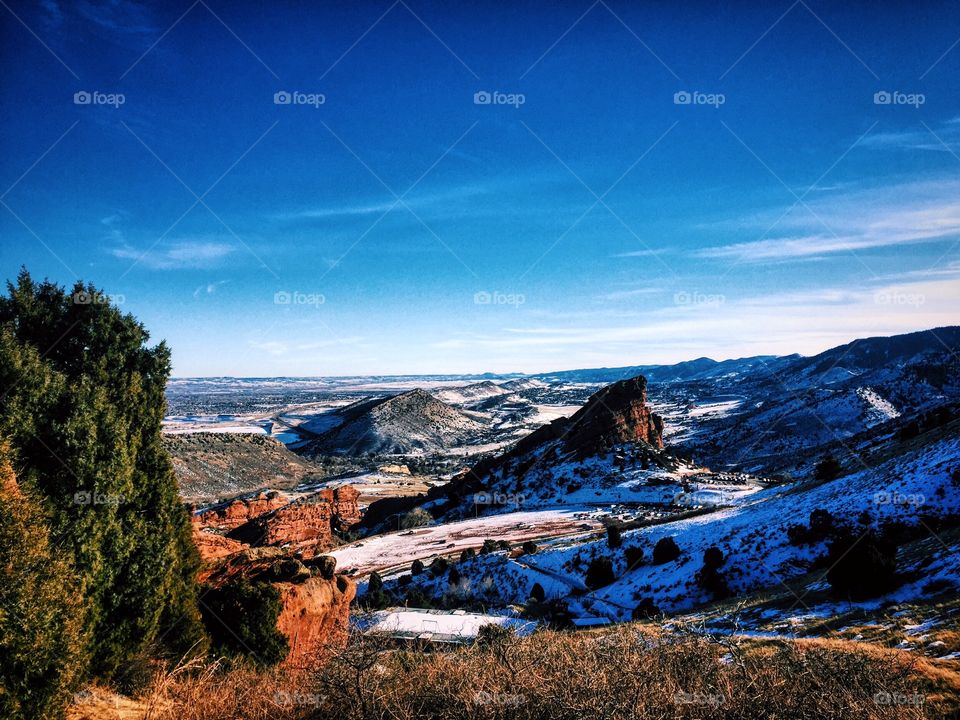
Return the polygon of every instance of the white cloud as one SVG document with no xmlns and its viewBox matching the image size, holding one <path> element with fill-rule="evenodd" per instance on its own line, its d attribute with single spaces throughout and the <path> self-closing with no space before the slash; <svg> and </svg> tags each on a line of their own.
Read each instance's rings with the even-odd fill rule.
<svg viewBox="0 0 960 720">
<path fill-rule="evenodd" d="M 142 250 L 125 245 L 110 251 L 115 257 L 144 265 L 153 269 L 168 270 L 210 267 L 234 251 L 234 247 L 228 244 L 214 241 L 180 241 Z"/>
<path fill-rule="evenodd" d="M 787 235 L 700 249 L 693 253 L 702 258 L 730 258 L 745 262 L 764 262 L 788 259 L 804 259 L 821 255 L 960 238 L 960 184 L 954 178 L 938 182 L 924 181 L 848 193 L 798 205 L 786 213 L 781 209 L 762 218 L 750 218 L 745 225 L 769 233 L 773 227 L 801 232 Z"/>
</svg>

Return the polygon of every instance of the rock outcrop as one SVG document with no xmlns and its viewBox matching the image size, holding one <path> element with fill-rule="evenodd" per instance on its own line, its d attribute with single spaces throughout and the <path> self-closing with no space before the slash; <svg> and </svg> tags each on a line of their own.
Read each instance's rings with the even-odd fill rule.
<svg viewBox="0 0 960 720">
<path fill-rule="evenodd" d="M 358 502 L 359 492 L 350 485 L 322 490 L 309 496 L 292 501 L 286 496 L 275 492 L 263 493 L 251 498 L 239 499 L 193 515 L 195 540 L 204 559 L 217 559 L 240 551 L 251 546 L 267 546 L 288 547 L 309 558 L 334 546 L 334 532 L 345 532 L 362 520 Z"/>
<path fill-rule="evenodd" d="M 212 527 L 229 530 L 240 526 L 247 522 L 264 514 L 281 508 L 288 504 L 289 500 L 286 496 L 276 492 L 261 492 L 257 496 L 234 500 L 193 515 L 193 522 L 203 527 Z"/>
<path fill-rule="evenodd" d="M 531 471 L 548 471 L 554 466 L 571 461 L 576 462 L 608 452 L 618 445 L 631 444 L 645 446 L 644 453 L 655 457 L 663 447 L 663 419 L 651 411 L 647 404 L 646 380 L 642 375 L 604 387 L 590 397 L 584 406 L 569 418 L 559 418 L 524 437 L 505 453 L 483 460 L 437 493 L 461 498 L 470 493 L 490 490 L 510 478 L 519 483 Z"/>
<path fill-rule="evenodd" d="M 241 577 L 254 582 L 268 582 L 280 592 L 281 608 L 277 621 L 278 630 L 287 637 L 291 649 L 283 664 L 295 666 L 314 660 L 335 648 L 342 647 L 346 642 L 349 625 L 350 605 L 356 593 L 356 586 L 348 577 L 335 575 L 336 560 L 328 555 L 304 563 L 276 548 L 252 548 L 236 555 L 207 570 L 201 578 L 210 587 L 221 587 Z"/>
</svg>

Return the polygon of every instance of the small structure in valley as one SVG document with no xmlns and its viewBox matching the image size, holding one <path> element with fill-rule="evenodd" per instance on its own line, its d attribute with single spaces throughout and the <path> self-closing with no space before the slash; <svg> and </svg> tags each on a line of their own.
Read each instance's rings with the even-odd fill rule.
<svg viewBox="0 0 960 720">
<path fill-rule="evenodd" d="M 509 629 L 517 634 L 527 634 L 533 630 L 534 624 L 514 617 L 471 613 L 460 610 L 451 611 L 409 608 L 393 608 L 374 613 L 370 616 L 357 621 L 358 628 L 366 635 L 385 638 L 404 643 L 421 643 L 445 645 L 466 645 L 474 642 L 484 626 L 493 625 Z"/>
</svg>

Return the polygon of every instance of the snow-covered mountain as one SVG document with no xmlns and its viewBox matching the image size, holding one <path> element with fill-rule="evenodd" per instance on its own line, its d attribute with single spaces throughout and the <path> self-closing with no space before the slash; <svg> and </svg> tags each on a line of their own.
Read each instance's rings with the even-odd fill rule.
<svg viewBox="0 0 960 720">
<path fill-rule="evenodd" d="M 422 389 L 415 389 L 394 396 L 361 401 L 321 416 L 326 428 L 319 432 L 319 426 L 307 426 L 318 434 L 303 451 L 307 454 L 360 455 L 368 453 L 397 455 L 429 452 L 464 444 L 482 430 L 481 425 L 457 409 L 440 401 Z"/>
</svg>

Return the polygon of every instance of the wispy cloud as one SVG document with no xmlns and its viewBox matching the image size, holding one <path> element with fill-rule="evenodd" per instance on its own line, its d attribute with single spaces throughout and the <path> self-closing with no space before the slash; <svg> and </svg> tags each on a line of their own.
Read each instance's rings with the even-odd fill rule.
<svg viewBox="0 0 960 720">
<path fill-rule="evenodd" d="M 216 293 L 218 289 L 229 282 L 229 280 L 222 280 L 198 286 L 193 293 L 193 297 L 197 298 L 204 294 L 208 295 L 212 295 Z"/>
<path fill-rule="evenodd" d="M 186 240 L 155 247 L 151 249 L 141 250 L 127 245 L 111 250 L 111 254 L 120 259 L 130 260 L 154 269 L 165 270 L 200 268 L 213 266 L 236 249 L 232 246 L 223 242 L 205 241 L 190 242 Z"/>
<path fill-rule="evenodd" d="M 960 152 L 960 124 L 957 117 L 935 126 L 927 127 L 922 125 L 918 127 L 900 130 L 874 133 L 867 136 L 860 143 L 861 147 L 889 150 L 928 151 L 954 153 Z"/>
<path fill-rule="evenodd" d="M 667 251 L 664 247 L 659 249 L 644 249 L 625 252 L 613 255 L 612 257 L 617 258 L 649 257 L 663 254 Z"/>
<path fill-rule="evenodd" d="M 926 181 L 840 194 L 794 207 L 785 215 L 782 209 L 771 212 L 763 218 L 751 218 L 745 225 L 760 234 L 765 221 L 773 224 L 780 217 L 777 227 L 796 232 L 783 236 L 705 248 L 695 251 L 695 255 L 705 258 L 729 258 L 744 262 L 764 262 L 788 259 L 804 259 L 827 254 L 952 239 L 960 235 L 960 184 L 954 178 L 936 182 Z"/>
<path fill-rule="evenodd" d="M 84 18 L 113 33 L 131 35 L 150 35 L 160 33 L 159 29 L 147 7 L 131 0 L 108 0 L 96 3 L 81 0 L 73 5 L 76 11 Z"/>
<path fill-rule="evenodd" d="M 608 302 L 614 302 L 647 296 L 663 294 L 664 290 L 662 288 L 648 287 L 646 288 L 637 288 L 619 291 L 615 291 L 603 294 L 597 296 L 597 300 Z"/>
</svg>

